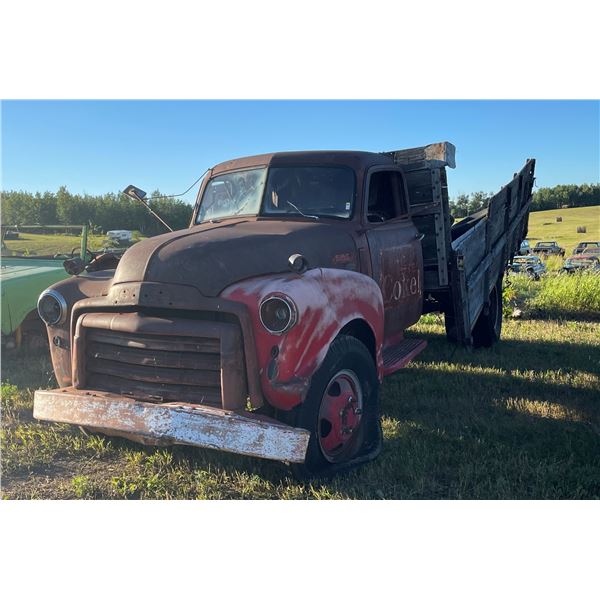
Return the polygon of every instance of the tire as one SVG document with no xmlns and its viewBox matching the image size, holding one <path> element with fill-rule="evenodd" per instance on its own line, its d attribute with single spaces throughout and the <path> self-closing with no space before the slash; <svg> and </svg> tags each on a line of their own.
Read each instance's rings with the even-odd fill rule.
<svg viewBox="0 0 600 600">
<path fill-rule="evenodd" d="M 379 383 L 373 358 L 364 344 L 355 338 L 341 335 L 334 340 L 321 366 L 313 376 L 307 395 L 303 403 L 291 411 L 279 416 L 288 424 L 306 429 L 311 432 L 305 463 L 291 465 L 293 476 L 302 480 L 323 476 L 330 476 L 376 458 L 382 448 L 382 435 L 379 405 Z"/>
<path fill-rule="evenodd" d="M 455 319 L 454 314 L 450 312 L 446 312 L 444 315 L 444 320 L 446 336 L 447 340 L 451 343 L 456 344 L 458 343 L 458 337 L 456 329 L 456 323 Z"/>
<path fill-rule="evenodd" d="M 488 299 L 472 331 L 473 345 L 475 348 L 486 347 L 490 347 L 500 339 L 502 324 L 502 278 L 500 278 L 492 290 Z"/>
</svg>

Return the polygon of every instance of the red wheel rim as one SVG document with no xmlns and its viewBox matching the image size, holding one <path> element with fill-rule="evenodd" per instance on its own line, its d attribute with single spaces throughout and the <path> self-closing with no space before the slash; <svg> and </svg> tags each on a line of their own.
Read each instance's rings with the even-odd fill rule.
<svg viewBox="0 0 600 600">
<path fill-rule="evenodd" d="M 362 390 L 358 378 L 354 372 L 349 370 L 342 370 L 335 375 L 326 386 L 321 402 L 318 419 L 318 428 L 319 444 L 324 457 L 330 462 L 337 462 L 346 458 L 355 448 L 359 437 L 360 423 L 362 419 L 363 405 Z"/>
</svg>

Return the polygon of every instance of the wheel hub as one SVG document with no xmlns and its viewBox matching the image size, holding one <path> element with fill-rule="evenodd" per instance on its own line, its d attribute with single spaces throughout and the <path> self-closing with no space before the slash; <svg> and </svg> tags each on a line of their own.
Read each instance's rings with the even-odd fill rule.
<svg viewBox="0 0 600 600">
<path fill-rule="evenodd" d="M 334 462 L 347 452 L 353 445 L 356 439 L 359 426 L 362 419 L 363 407 L 361 386 L 355 373 L 349 370 L 344 370 L 339 372 L 331 379 L 324 392 L 319 413 L 319 442 L 323 453 L 327 460 Z"/>
</svg>

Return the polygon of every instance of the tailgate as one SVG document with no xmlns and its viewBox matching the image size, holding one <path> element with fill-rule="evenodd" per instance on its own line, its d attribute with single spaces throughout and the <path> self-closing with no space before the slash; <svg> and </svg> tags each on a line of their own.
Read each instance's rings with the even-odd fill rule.
<svg viewBox="0 0 600 600">
<path fill-rule="evenodd" d="M 452 303 L 456 323 L 458 340 L 467 344 L 471 344 L 471 333 L 476 322 L 492 289 L 503 274 L 507 264 L 518 251 L 522 240 L 526 237 L 534 176 L 535 160 L 529 159 L 522 170 L 514 176 L 513 180 L 491 198 L 483 218 L 477 221 L 475 225 L 452 242 L 450 264 Z"/>
</svg>

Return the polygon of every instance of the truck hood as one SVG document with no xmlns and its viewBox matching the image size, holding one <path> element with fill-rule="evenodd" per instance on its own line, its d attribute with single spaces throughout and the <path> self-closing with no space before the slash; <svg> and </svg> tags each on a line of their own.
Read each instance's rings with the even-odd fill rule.
<svg viewBox="0 0 600 600">
<path fill-rule="evenodd" d="M 13 332 L 22 322 L 29 313 L 35 310 L 38 298 L 41 292 L 51 285 L 68 277 L 61 260 L 53 260 L 3 257 L 1 263 L 1 291 L 2 301 L 1 320 L 1 330 L 3 335 L 7 335 Z"/>
<path fill-rule="evenodd" d="M 186 229 L 143 240 L 127 250 L 121 259 L 113 280 L 114 284 L 145 281 L 157 283 L 190 285 L 198 289 L 201 294 L 208 297 L 218 296 L 222 290 L 234 283 L 252 277 L 273 273 L 289 272 L 288 257 L 296 253 L 303 254 L 307 259 L 310 267 L 330 267 L 354 270 L 359 269 L 356 248 L 347 223 L 333 224 L 329 223 L 246 218 L 214 223 L 205 223 Z"/>
<path fill-rule="evenodd" d="M 3 258 L 1 262 L 1 271 L 0 278 L 3 284 L 9 281 L 55 272 L 61 274 L 65 279 L 68 275 L 63 266 L 63 260 L 19 258 Z"/>
</svg>

